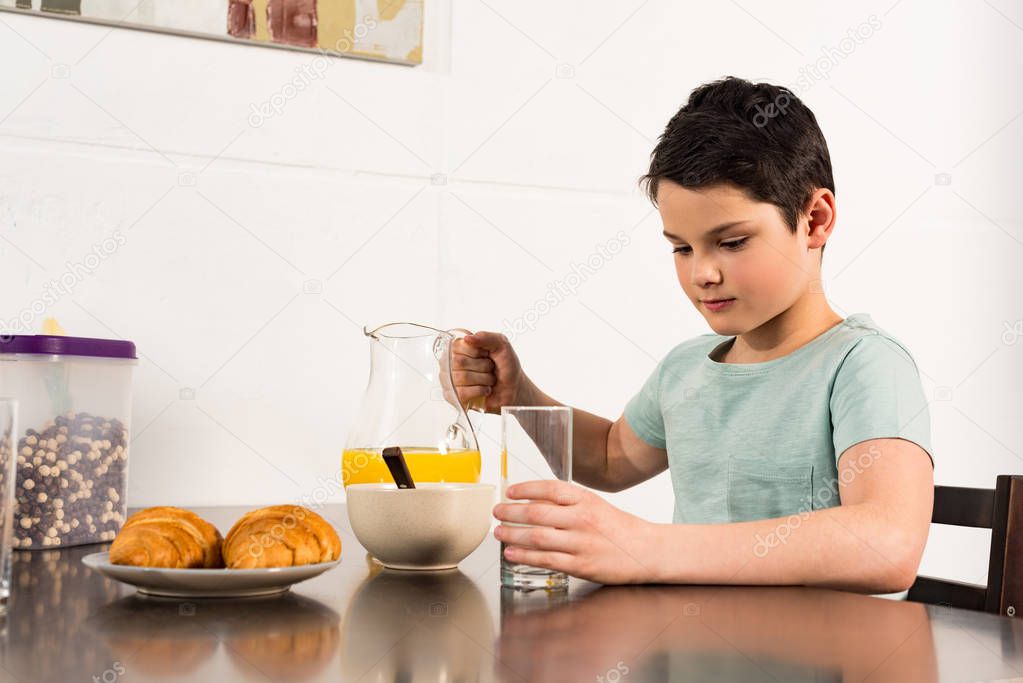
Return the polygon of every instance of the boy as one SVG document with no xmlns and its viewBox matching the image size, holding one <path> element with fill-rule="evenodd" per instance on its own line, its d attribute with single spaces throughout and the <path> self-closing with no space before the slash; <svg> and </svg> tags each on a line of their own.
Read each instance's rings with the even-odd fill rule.
<svg viewBox="0 0 1023 683">
<path fill-rule="evenodd" d="M 673 524 L 655 524 L 628 514 L 579 486 L 559 481 L 527 482 L 509 488 L 508 497 L 532 502 L 495 506 L 498 520 L 535 526 L 498 525 L 494 535 L 507 545 L 507 558 L 603 583 L 804 584 L 871 593 L 903 592 L 913 583 L 929 529 L 933 490 L 928 408 L 914 361 L 906 348 L 863 313 L 843 318 L 831 309 L 820 287 L 821 257 L 836 222 L 836 204 L 829 151 L 813 114 L 791 91 L 773 85 L 729 78 L 699 86 L 667 126 L 653 152 L 645 186 L 661 217 L 682 291 L 715 331 L 683 342 L 667 354 L 615 422 L 574 409 L 574 480 L 593 489 L 616 492 L 669 470 L 675 496 Z M 462 401 L 485 395 L 487 412 L 499 412 L 502 405 L 560 405 L 527 378 L 505 336 L 481 331 L 456 344 L 455 381 Z"/>
</svg>

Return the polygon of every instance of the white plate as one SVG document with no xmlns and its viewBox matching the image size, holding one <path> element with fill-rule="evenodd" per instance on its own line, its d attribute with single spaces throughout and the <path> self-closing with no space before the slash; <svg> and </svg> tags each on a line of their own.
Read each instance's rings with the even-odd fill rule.
<svg viewBox="0 0 1023 683">
<path fill-rule="evenodd" d="M 342 560 L 291 567 L 256 569 L 180 569 L 140 567 L 110 563 L 108 552 L 99 552 L 82 557 L 82 563 L 106 576 L 137 587 L 139 593 L 158 596 L 200 598 L 229 598 L 273 595 L 287 590 L 294 584 L 316 576 L 339 565 Z"/>
</svg>

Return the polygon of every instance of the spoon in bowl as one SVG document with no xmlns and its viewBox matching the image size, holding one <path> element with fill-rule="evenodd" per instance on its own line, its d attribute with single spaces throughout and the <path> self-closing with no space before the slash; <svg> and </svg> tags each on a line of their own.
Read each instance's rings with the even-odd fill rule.
<svg viewBox="0 0 1023 683">
<path fill-rule="evenodd" d="M 388 447 L 383 450 L 382 457 L 399 489 L 412 489 L 416 488 L 405 459 L 400 447 Z"/>
</svg>

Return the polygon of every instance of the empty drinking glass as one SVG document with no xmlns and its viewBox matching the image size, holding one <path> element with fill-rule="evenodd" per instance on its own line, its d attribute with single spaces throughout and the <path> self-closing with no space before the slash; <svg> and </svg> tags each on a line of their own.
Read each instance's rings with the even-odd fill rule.
<svg viewBox="0 0 1023 683">
<path fill-rule="evenodd" d="M 506 406 L 501 409 L 502 432 L 501 443 L 501 503 L 523 504 L 529 501 L 507 499 L 506 491 L 510 485 L 525 481 L 552 479 L 571 481 L 572 467 L 572 408 L 563 406 L 551 407 L 532 407 Z M 547 589 L 560 590 L 568 587 L 568 576 L 561 572 L 515 563 L 505 559 L 504 553 L 506 545 L 501 543 L 501 581 L 503 586 L 523 590 Z"/>
<path fill-rule="evenodd" d="M 15 505 L 14 490 L 17 454 L 15 450 L 17 402 L 13 399 L 0 398 L 0 614 L 6 614 L 10 592 L 13 531 L 13 514 Z"/>
</svg>

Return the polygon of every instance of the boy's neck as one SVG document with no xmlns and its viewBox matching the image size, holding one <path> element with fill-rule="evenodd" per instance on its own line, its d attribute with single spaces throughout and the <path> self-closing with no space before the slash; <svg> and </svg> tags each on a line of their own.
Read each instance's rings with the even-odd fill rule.
<svg viewBox="0 0 1023 683">
<path fill-rule="evenodd" d="M 805 297 L 788 309 L 754 329 L 736 336 L 735 340 L 723 357 L 722 362 L 729 363 L 756 363 L 769 361 L 789 354 L 843 321 L 842 317 L 832 310 L 825 297 L 821 294 L 813 297 Z"/>
</svg>

